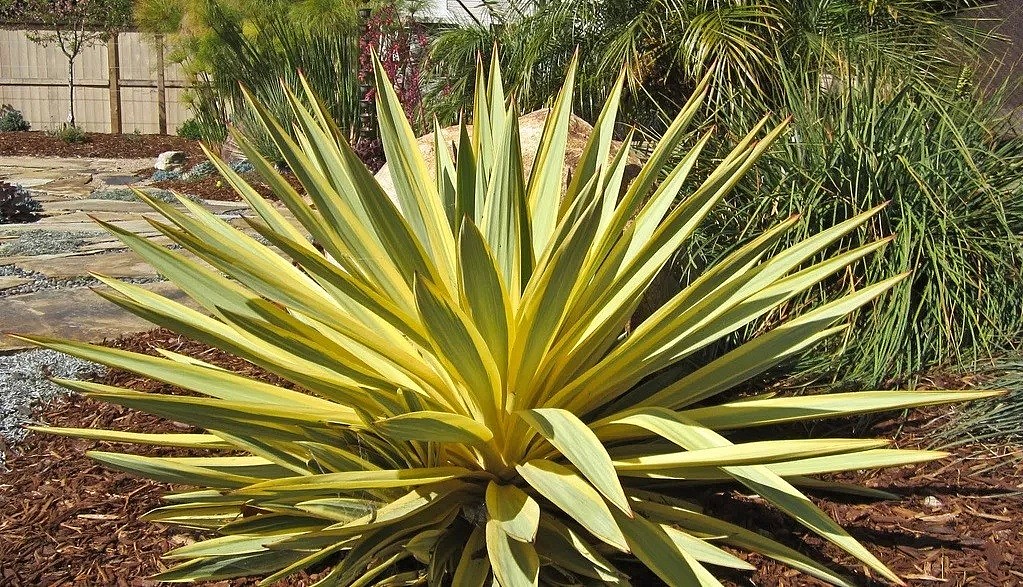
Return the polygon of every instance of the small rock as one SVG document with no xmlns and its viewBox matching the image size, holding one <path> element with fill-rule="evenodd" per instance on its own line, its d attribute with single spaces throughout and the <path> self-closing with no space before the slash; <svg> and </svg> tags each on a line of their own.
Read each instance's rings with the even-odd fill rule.
<svg viewBox="0 0 1023 587">
<path fill-rule="evenodd" d="M 187 155 L 182 151 L 167 151 L 162 153 L 158 156 L 154 165 L 154 169 L 165 171 L 183 171 L 187 160 Z"/>
<path fill-rule="evenodd" d="M 938 498 L 932 496 L 928 496 L 923 499 L 923 506 L 933 509 L 939 509 L 945 506 Z"/>
</svg>

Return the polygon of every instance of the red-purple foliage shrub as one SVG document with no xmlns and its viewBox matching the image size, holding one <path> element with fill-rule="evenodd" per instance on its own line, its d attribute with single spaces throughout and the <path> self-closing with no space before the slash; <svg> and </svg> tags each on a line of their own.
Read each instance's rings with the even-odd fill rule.
<svg viewBox="0 0 1023 587">
<path fill-rule="evenodd" d="M 370 87 L 363 100 L 372 101 L 376 95 L 372 83 L 373 74 L 372 53 L 376 52 L 395 89 L 401 103 L 416 131 L 425 131 L 426 124 L 422 98 L 422 76 L 428 41 L 425 27 L 408 16 L 401 14 L 393 4 L 375 10 L 366 23 L 364 32 L 360 40 L 360 58 L 359 81 Z"/>
</svg>

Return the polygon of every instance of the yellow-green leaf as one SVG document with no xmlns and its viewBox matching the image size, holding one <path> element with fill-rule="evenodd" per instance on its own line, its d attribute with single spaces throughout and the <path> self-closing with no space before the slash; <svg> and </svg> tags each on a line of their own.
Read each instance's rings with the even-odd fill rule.
<svg viewBox="0 0 1023 587">
<path fill-rule="evenodd" d="M 571 469 L 546 460 L 533 460 L 515 467 L 518 472 L 532 488 L 566 513 L 597 538 L 618 549 L 627 552 L 628 546 L 606 502 L 590 484 Z"/>
<path fill-rule="evenodd" d="M 565 456 L 593 485 L 602 494 L 613 504 L 627 514 L 631 516 L 631 510 L 613 464 L 606 450 L 594 432 L 573 414 L 566 410 L 551 408 L 544 408 L 519 412 L 520 416 Z"/>
<path fill-rule="evenodd" d="M 373 426 L 385 435 L 396 439 L 432 442 L 448 442 L 474 445 L 485 444 L 493 438 L 493 432 L 485 425 L 471 418 L 454 413 L 427 411 L 420 411 L 396 416 L 375 422 Z"/>
<path fill-rule="evenodd" d="M 490 519 L 498 522 L 502 530 L 513 539 L 523 542 L 533 542 L 538 529 L 541 515 L 539 504 L 519 488 L 512 485 L 503 485 L 490 481 L 486 494 L 486 502 Z"/>
</svg>

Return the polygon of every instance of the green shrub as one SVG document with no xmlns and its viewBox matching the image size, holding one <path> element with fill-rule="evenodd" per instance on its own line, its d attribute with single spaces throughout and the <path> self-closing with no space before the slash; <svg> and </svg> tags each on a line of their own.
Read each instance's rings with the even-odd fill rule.
<svg viewBox="0 0 1023 587">
<path fill-rule="evenodd" d="M 181 137 L 192 140 L 203 140 L 203 135 L 201 125 L 198 120 L 193 117 L 186 120 L 176 129 L 176 134 Z"/>
<path fill-rule="evenodd" d="M 72 125 L 64 125 L 57 130 L 51 132 L 50 134 L 65 143 L 74 144 L 84 143 L 89 141 L 88 135 L 80 127 Z"/>
<path fill-rule="evenodd" d="M 212 123 L 199 117 L 193 117 L 184 121 L 176 130 L 177 135 L 187 139 L 199 141 L 204 141 L 208 143 L 215 144 L 222 142 L 226 137 L 226 129 L 222 123 L 216 122 Z"/>
<path fill-rule="evenodd" d="M 766 161 L 737 186 L 722 214 L 715 216 L 700 236 L 700 245 L 685 251 L 680 264 L 698 268 L 727 252 L 736 238 L 755 233 L 794 212 L 808 211 L 783 246 L 884 202 L 892 202 L 876 219 L 837 243 L 824 254 L 835 254 L 890 235 L 895 238 L 889 254 L 863 261 L 795 299 L 759 326 L 769 329 L 793 312 L 855 289 L 886 275 L 912 271 L 911 276 L 890 295 L 849 321 L 856 326 L 827 349 L 803 360 L 802 371 L 868 387 L 905 380 L 921 370 L 939 364 L 965 364 L 1017 342 L 1023 331 L 1023 298 L 1019 290 L 1023 261 L 1023 186 L 1023 139 L 1016 138 L 998 109 L 998 101 L 950 90 L 942 93 L 912 84 L 890 86 L 869 78 L 839 83 L 831 92 L 820 92 L 818 79 L 785 78 L 793 131 L 764 156 Z"/>
<path fill-rule="evenodd" d="M 60 384 L 104 400 L 206 429 L 198 434 L 139 434 L 108 430 L 42 429 L 47 432 L 109 441 L 151 444 L 186 451 L 182 458 L 96 451 L 89 454 L 105 465 L 181 486 L 145 519 L 218 534 L 166 553 L 173 566 L 155 579 L 181 582 L 261 574 L 267 585 L 309 567 L 329 569 L 321 585 L 492 585 L 629 584 L 621 569 L 640 561 L 670 586 L 720 586 L 705 565 L 748 571 L 752 566 L 720 545 L 755 551 L 835 585 L 853 585 L 833 569 L 754 531 L 702 514 L 694 485 L 734 483 L 781 510 L 891 582 L 898 577 L 796 488 L 802 486 L 874 496 L 889 495 L 809 477 L 815 475 L 940 459 L 942 452 L 892 450 L 872 439 L 774 440 L 733 444 L 728 435 L 760 426 L 984 397 L 991 393 L 881 392 L 715 401 L 714 397 L 790 356 L 846 330 L 835 323 L 901 281 L 900 275 L 867 284 L 835 302 L 815 307 L 677 380 L 654 376 L 832 274 L 881 249 L 875 241 L 849 254 L 808 262 L 824 246 L 876 218 L 876 208 L 812 236 L 773 256 L 767 251 L 795 225 L 784 221 L 742 245 L 642 323 L 628 328 L 634 308 L 656 274 L 712 208 L 784 130 L 753 131 L 699 181 L 687 175 L 701 144 L 659 184 L 657 180 L 706 94 L 695 95 L 621 198 L 628 148 L 609 161 L 621 87 L 612 95 L 561 198 L 574 70 L 553 109 L 529 181 L 525 180 L 515 106 L 507 107 L 497 68 L 479 93 L 472 132 L 463 127 L 456 157 L 437 139 L 438 177 L 431 177 L 394 89 L 377 63 L 381 139 L 394 176 L 396 206 L 344 140 L 338 142 L 313 96 L 288 98 L 306 127 L 297 145 L 271 116 L 260 110 L 276 144 L 311 200 L 298 193 L 246 139 L 240 145 L 302 226 L 296 226 L 220 161 L 217 168 L 255 211 L 253 227 L 275 246 L 269 248 L 196 205 L 187 214 L 153 200 L 164 220 L 153 225 L 187 252 L 175 252 L 111 224 L 104 225 L 195 301 L 198 311 L 134 285 L 104 278 L 104 297 L 139 315 L 242 357 L 294 384 L 294 389 L 253 380 L 171 352 L 157 357 L 92 345 L 31 337 L 37 344 L 197 392 L 187 396 L 133 391 L 91 382 L 60 380 Z M 697 186 L 678 206 L 670 205 L 685 186 Z"/>
<path fill-rule="evenodd" d="M 7 132 L 26 131 L 30 130 L 30 123 L 24 119 L 22 113 L 9 104 L 2 104 L 0 107 L 0 132 Z"/>
<path fill-rule="evenodd" d="M 0 181 L 0 223 L 25 222 L 34 220 L 42 208 L 39 202 L 35 200 L 27 190 L 19 185 Z"/>
</svg>

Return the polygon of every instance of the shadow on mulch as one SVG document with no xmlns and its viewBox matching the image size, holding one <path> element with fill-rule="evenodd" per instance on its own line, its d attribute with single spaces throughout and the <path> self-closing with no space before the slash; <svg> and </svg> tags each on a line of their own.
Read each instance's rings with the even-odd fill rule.
<svg viewBox="0 0 1023 587">
<path fill-rule="evenodd" d="M 171 135 L 116 134 L 102 133 L 86 133 L 86 141 L 79 143 L 68 143 L 44 131 L 0 132 L 0 156 L 94 157 L 99 158 L 154 158 L 164 151 L 185 151 L 190 162 L 204 161 L 205 157 L 197 141 Z"/>
<path fill-rule="evenodd" d="M 112 585 L 134 587 L 157 585 L 146 578 L 164 568 L 159 554 L 197 539 L 196 533 L 139 521 L 138 516 L 160 505 L 159 497 L 171 487 L 98 467 L 83 455 L 87 449 L 118 450 L 124 446 L 31 434 L 10 454 L 9 471 L 0 476 L 0 584 L 16 587 L 68 585 Z M 1023 584 L 1023 537 L 1019 528 L 1023 513 L 1023 464 L 1018 446 L 977 445 L 954 448 L 950 459 L 873 473 L 836 475 L 837 480 L 859 483 L 905 496 L 899 501 L 866 503 L 819 496 L 813 499 L 911 585 L 1004 587 Z M 769 529 L 771 536 L 820 560 L 832 560 L 860 585 L 883 585 L 841 552 L 753 498 L 727 489 L 701 489 L 700 501 L 708 506 L 708 512 L 753 529 Z M 190 428 L 124 408 L 73 396 L 45 408 L 36 419 L 56 426 L 105 427 L 152 432 L 188 432 Z M 280 381 L 244 361 L 162 330 L 114 341 L 113 346 L 151 353 L 158 346 L 254 376 Z M 725 584 L 791 587 L 824 585 L 761 556 L 740 554 L 759 568 L 754 573 L 728 575 Z M 879 436 L 897 434 L 898 447 L 926 447 L 929 429 L 941 414 L 932 410 L 914 412 L 911 418 L 879 424 L 873 432 Z M 103 382 L 148 391 L 177 392 L 170 387 L 121 372 L 110 372 Z M 254 585 L 254 580 L 212 582 L 221 587 Z M 314 580 L 306 576 L 290 579 L 287 585 L 306 586 Z M 992 469 L 992 462 L 1015 455 L 1016 462 Z M 167 454 L 159 448 L 133 449 L 147 455 Z M 656 583 L 636 576 L 637 587 Z"/>
</svg>

